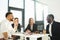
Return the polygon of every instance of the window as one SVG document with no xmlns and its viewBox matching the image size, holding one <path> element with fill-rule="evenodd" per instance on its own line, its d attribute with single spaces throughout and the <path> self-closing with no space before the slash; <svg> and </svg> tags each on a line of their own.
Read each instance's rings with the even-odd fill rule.
<svg viewBox="0 0 60 40">
<path fill-rule="evenodd" d="M 46 30 L 47 20 L 46 20 L 48 13 L 48 6 L 45 5 L 44 8 L 44 27 Z"/>
<path fill-rule="evenodd" d="M 47 6 L 39 2 L 39 0 L 36 0 L 36 1 L 33 0 L 9 0 L 9 7 L 18 8 L 19 9 L 20 8 L 20 9 L 26 10 L 24 11 L 25 14 L 24 14 L 24 18 L 23 19 L 24 19 L 24 26 L 26 28 L 29 22 L 29 18 L 33 18 L 35 21 L 41 21 L 44 22 L 44 26 L 46 23 L 45 21 L 46 21 L 46 16 L 47 16 L 48 12 L 47 10 L 48 10 L 48 7 Z M 16 11 L 13 11 L 14 13 L 16 12 L 19 13 L 19 12 Z M 20 16 L 23 16 L 23 15 L 20 15 Z M 25 9 L 24 9 L 25 6 Z M 25 1 L 25 2 L 24 2 Z M 35 2 L 35 3 L 34 3 Z M 25 4 L 24 3 L 25 3 Z M 16 14 L 15 15 L 16 15 Z M 21 21 L 21 20 L 20 20 Z"/>
<path fill-rule="evenodd" d="M 34 20 L 34 1 L 32 0 L 25 0 L 25 29 L 27 27 L 29 20 L 29 18 L 33 18 Z"/>
<path fill-rule="evenodd" d="M 40 22 L 38 21 L 40 21 L 41 25 L 43 22 L 44 28 L 45 30 L 46 28 L 47 23 L 46 18 L 48 14 L 48 6 L 39 2 L 36 2 L 36 21 Z"/>
<path fill-rule="evenodd" d="M 19 18 L 19 22 L 23 27 L 24 25 L 24 0 L 9 0 L 9 5 L 8 9 L 10 10 L 7 10 L 13 12 L 14 17 L 18 17 Z"/>
<path fill-rule="evenodd" d="M 36 21 L 43 21 L 43 16 L 44 16 L 43 14 L 44 10 L 43 12 L 44 9 L 42 4 L 37 2 L 36 3 Z"/>
<path fill-rule="evenodd" d="M 13 12 L 14 19 L 15 17 L 19 18 L 19 22 L 22 26 L 22 11 L 11 10 L 12 14 Z"/>
<path fill-rule="evenodd" d="M 9 6 L 19 8 L 23 8 L 23 0 L 9 0 Z"/>
</svg>

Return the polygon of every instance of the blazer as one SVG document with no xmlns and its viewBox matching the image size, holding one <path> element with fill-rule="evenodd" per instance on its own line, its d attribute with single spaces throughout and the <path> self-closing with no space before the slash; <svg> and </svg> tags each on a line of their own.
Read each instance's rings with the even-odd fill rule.
<svg viewBox="0 0 60 40">
<path fill-rule="evenodd" d="M 37 27 L 37 25 L 35 24 L 33 24 L 33 29 L 31 30 L 31 26 L 28 24 L 27 28 L 26 27 L 25 31 L 28 29 L 29 30 L 32 32 L 34 32 L 38 30 Z"/>
<path fill-rule="evenodd" d="M 51 34 L 52 32 L 52 39 L 50 40 L 60 40 L 60 23 L 59 22 L 55 22 L 55 20 L 52 25 Z M 50 34 L 49 33 L 49 23 L 46 28 L 46 33 Z"/>
<path fill-rule="evenodd" d="M 21 31 L 21 27 L 19 23 L 18 26 L 17 31 L 20 32 Z M 13 29 L 14 28 L 14 24 L 12 24 Z"/>
</svg>

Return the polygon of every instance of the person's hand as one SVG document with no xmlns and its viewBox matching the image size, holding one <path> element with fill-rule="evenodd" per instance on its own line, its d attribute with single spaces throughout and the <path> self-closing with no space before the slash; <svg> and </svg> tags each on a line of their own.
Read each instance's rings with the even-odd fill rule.
<svg viewBox="0 0 60 40">
<path fill-rule="evenodd" d="M 28 33 L 32 32 L 31 31 L 27 29 L 26 32 Z"/>
<path fill-rule="evenodd" d="M 8 34 L 9 33 L 5 32 L 2 34 L 4 35 L 4 39 L 7 40 L 8 40 Z"/>
<path fill-rule="evenodd" d="M 14 25 L 14 30 L 17 31 L 18 26 Z"/>
<path fill-rule="evenodd" d="M 16 22 L 14 22 L 14 30 L 17 30 L 18 26 L 18 23 Z"/>
<path fill-rule="evenodd" d="M 43 34 L 46 34 L 46 30 L 43 30 Z"/>
<path fill-rule="evenodd" d="M 27 29 L 26 32 L 28 34 L 32 34 L 30 30 Z"/>
<path fill-rule="evenodd" d="M 13 24 L 16 26 L 18 26 L 18 23 L 16 22 Z"/>
<path fill-rule="evenodd" d="M 39 34 L 39 31 L 35 31 L 34 34 Z"/>
</svg>

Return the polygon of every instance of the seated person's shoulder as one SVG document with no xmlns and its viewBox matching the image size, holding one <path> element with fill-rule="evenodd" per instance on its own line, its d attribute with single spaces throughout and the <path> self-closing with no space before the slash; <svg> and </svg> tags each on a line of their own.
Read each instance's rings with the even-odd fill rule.
<svg viewBox="0 0 60 40">
<path fill-rule="evenodd" d="M 60 24 L 60 22 L 55 22 L 56 24 Z"/>
</svg>

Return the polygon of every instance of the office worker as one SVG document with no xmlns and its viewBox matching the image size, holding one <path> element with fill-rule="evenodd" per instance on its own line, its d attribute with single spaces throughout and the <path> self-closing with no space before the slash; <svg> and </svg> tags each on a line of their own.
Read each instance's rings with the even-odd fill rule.
<svg viewBox="0 0 60 40">
<path fill-rule="evenodd" d="M 21 27 L 19 21 L 19 19 L 18 18 L 14 18 L 12 26 L 13 28 L 16 27 L 17 27 L 16 30 L 16 32 L 20 32 L 21 31 Z"/>
<path fill-rule="evenodd" d="M 32 32 L 36 32 L 37 30 L 37 26 L 34 22 L 33 18 L 29 18 L 29 23 L 25 31 L 26 32 L 31 33 Z"/>
<path fill-rule="evenodd" d="M 52 40 L 60 40 L 60 23 L 55 21 L 54 20 L 54 15 L 50 14 L 47 16 L 47 22 L 49 23 L 46 28 L 46 33 L 51 34 L 49 35 L 51 39 Z"/>
<path fill-rule="evenodd" d="M 1 31 L 0 32 L 1 40 L 8 40 L 8 38 L 11 38 L 12 34 L 15 33 L 16 28 L 12 28 L 11 23 L 13 20 L 13 14 L 11 12 L 7 12 L 5 16 L 7 18 L 1 22 L 1 28 L 0 26 L 1 30 L 0 28 Z M 13 36 L 12 38 L 14 38 Z"/>
<path fill-rule="evenodd" d="M 20 32 L 21 31 L 21 27 L 19 21 L 19 19 L 18 18 L 14 18 L 12 26 L 13 28 L 16 27 L 16 31 L 14 32 Z M 15 36 L 15 40 L 18 40 L 20 37 L 21 36 Z"/>
<path fill-rule="evenodd" d="M 29 18 L 29 25 L 28 23 L 26 30 L 24 31 L 28 33 L 29 34 L 33 34 L 31 33 L 38 34 L 39 34 L 39 32 L 37 28 L 37 24 L 34 23 L 34 19 L 33 18 Z M 40 38 L 39 38 L 36 40 L 40 40 Z M 29 38 L 26 39 L 29 40 Z"/>
</svg>

